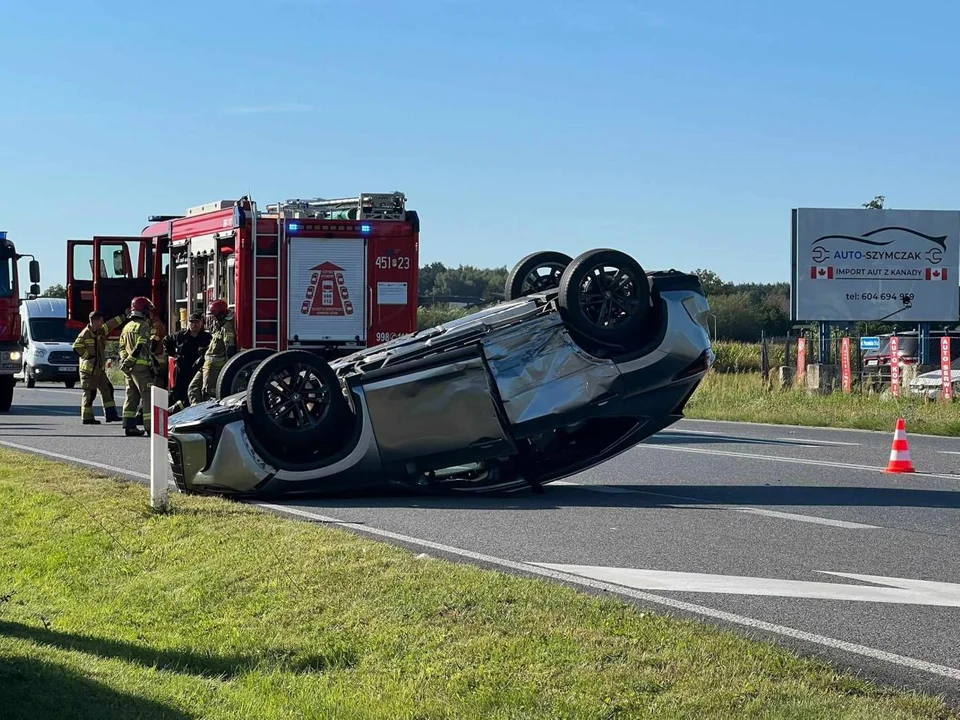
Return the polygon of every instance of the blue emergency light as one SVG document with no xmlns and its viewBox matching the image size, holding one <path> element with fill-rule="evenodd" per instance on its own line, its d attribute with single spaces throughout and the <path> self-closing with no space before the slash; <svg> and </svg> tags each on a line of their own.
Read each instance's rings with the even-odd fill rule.
<svg viewBox="0 0 960 720">
<path fill-rule="evenodd" d="M 300 226 L 297 223 L 293 223 L 288 226 L 290 231 L 298 231 Z"/>
<path fill-rule="evenodd" d="M 7 231 L 0 231 L 0 240 L 6 240 L 7 238 Z"/>
<path fill-rule="evenodd" d="M 371 226 L 367 224 L 363 224 L 365 225 L 361 225 L 361 232 L 366 233 L 370 232 Z"/>
</svg>

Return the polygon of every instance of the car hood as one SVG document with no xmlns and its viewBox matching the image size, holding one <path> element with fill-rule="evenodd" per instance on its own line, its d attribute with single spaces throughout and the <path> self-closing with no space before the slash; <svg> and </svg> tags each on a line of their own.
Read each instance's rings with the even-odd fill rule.
<svg viewBox="0 0 960 720">
<path fill-rule="evenodd" d="M 50 351 L 62 351 L 73 352 L 73 348 L 71 343 L 61 342 L 31 342 L 31 346 Z"/>
</svg>

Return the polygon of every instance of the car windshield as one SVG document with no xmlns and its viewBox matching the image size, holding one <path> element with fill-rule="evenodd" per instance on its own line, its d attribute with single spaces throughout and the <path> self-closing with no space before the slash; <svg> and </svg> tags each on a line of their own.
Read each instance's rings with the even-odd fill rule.
<svg viewBox="0 0 960 720">
<path fill-rule="evenodd" d="M 29 321 L 30 339 L 35 342 L 56 342 L 71 343 L 75 340 L 79 333 L 79 329 L 72 329 L 67 326 L 65 318 L 34 318 Z"/>
</svg>

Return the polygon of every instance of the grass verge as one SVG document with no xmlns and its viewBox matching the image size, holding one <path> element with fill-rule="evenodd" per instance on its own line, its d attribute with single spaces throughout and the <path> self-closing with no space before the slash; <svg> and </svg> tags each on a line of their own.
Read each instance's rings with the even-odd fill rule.
<svg viewBox="0 0 960 720">
<path fill-rule="evenodd" d="M 224 500 L 174 495 L 172 514 L 158 516 L 148 511 L 146 489 L 26 455 L 0 450 L 0 579 L 0 702 L 4 718 L 208 718 L 381 717 L 385 718 L 624 717 L 954 718 L 937 698 L 885 690 L 779 648 L 698 624 L 654 615 L 609 598 L 594 598 L 559 585 L 433 559 L 336 529 L 280 518 Z"/>
<path fill-rule="evenodd" d="M 887 396 L 862 394 L 856 391 L 849 395 L 838 392 L 823 396 L 810 394 L 799 388 L 767 390 L 759 373 L 722 373 L 710 372 L 695 393 L 685 411 L 685 416 L 691 419 L 702 419 L 876 430 L 893 432 L 898 417 L 904 417 L 909 432 L 948 436 L 960 436 L 960 404 L 928 401 L 913 397 L 894 398 Z"/>
</svg>

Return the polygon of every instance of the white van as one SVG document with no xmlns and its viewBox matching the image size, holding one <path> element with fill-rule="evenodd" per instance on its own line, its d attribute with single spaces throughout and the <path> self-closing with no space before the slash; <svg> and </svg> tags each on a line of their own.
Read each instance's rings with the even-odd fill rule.
<svg viewBox="0 0 960 720">
<path fill-rule="evenodd" d="M 67 388 L 73 388 L 79 380 L 79 357 L 71 347 L 80 330 L 67 327 L 67 299 L 42 297 L 23 301 L 20 307 L 24 350 L 22 354 L 23 366 L 17 378 L 24 381 L 30 389 L 39 381 L 64 382 Z"/>
</svg>

